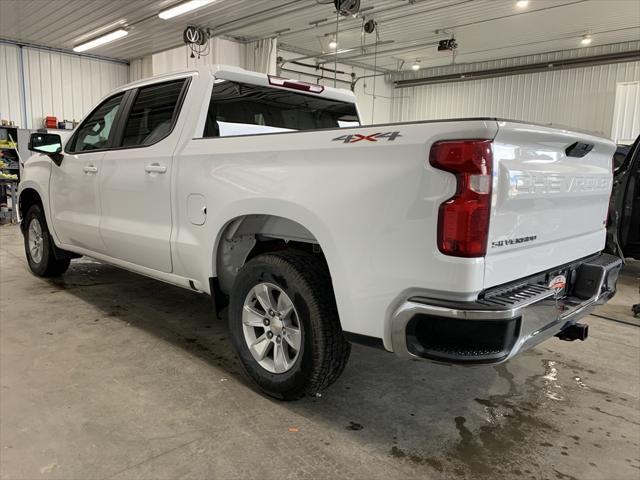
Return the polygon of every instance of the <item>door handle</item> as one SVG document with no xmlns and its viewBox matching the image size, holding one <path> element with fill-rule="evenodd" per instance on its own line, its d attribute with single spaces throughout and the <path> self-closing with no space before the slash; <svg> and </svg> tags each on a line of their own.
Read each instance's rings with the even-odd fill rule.
<svg viewBox="0 0 640 480">
<path fill-rule="evenodd" d="M 162 174 L 166 173 L 167 169 L 167 167 L 166 166 L 162 166 L 156 163 L 153 164 L 145 166 L 145 171 L 148 173 L 157 173 Z"/>
<path fill-rule="evenodd" d="M 88 165 L 83 168 L 83 171 L 88 174 L 98 173 L 98 168 L 93 165 Z"/>
</svg>

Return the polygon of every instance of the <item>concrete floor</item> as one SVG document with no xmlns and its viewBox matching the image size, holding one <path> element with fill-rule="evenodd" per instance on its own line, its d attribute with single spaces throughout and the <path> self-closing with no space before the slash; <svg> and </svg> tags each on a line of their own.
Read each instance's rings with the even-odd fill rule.
<svg viewBox="0 0 640 480">
<path fill-rule="evenodd" d="M 628 314 L 630 304 L 638 301 L 639 261 L 628 266 L 613 304 L 597 313 L 620 321 L 590 316 L 591 336 L 588 341 L 568 343 L 553 339 L 502 366 L 474 368 L 447 367 L 421 362 L 401 361 L 386 352 L 355 346 L 346 372 L 335 385 L 320 396 L 286 404 L 263 397 L 248 384 L 228 343 L 226 324 L 212 317 L 208 298 L 86 259 L 76 260 L 64 278 L 46 281 L 28 273 L 18 227 L 0 227 L 0 476 L 4 479 L 57 478 L 61 479 L 194 478 L 227 479 L 345 478 L 360 479 L 440 478 L 621 479 L 640 479 L 640 323 Z"/>
</svg>

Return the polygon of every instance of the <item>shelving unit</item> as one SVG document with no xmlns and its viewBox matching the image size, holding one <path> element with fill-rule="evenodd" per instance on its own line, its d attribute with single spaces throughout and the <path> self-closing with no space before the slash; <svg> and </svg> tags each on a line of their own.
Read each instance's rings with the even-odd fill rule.
<svg viewBox="0 0 640 480">
<path fill-rule="evenodd" d="M 20 174 L 20 155 L 18 149 L 18 128 L 14 127 L 0 126 L 0 152 L 2 153 L 0 173 L 0 223 L 13 223 L 17 221 L 17 193 Z"/>
</svg>

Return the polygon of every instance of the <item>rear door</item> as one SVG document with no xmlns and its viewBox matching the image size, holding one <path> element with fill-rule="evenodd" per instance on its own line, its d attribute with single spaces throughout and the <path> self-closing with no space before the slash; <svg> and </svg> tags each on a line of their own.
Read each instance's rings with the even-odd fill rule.
<svg viewBox="0 0 640 480">
<path fill-rule="evenodd" d="M 618 190 L 619 199 L 616 199 L 619 206 L 619 225 L 618 239 L 622 247 L 622 253 L 626 257 L 640 258 L 640 140 L 636 140 L 634 147 L 631 151 L 628 162 L 625 162 L 622 184 Z"/>
<path fill-rule="evenodd" d="M 485 272 L 485 287 L 497 285 L 564 264 L 602 250 L 605 242 L 607 212 L 612 183 L 612 158 L 616 145 L 607 139 L 587 134 L 526 124 L 499 121 L 499 129 L 493 145 L 493 194 Z"/>
<path fill-rule="evenodd" d="M 189 80 L 182 78 L 144 86 L 130 92 L 128 99 L 125 114 L 119 127 L 118 147 L 105 153 L 100 179 L 101 210 L 100 233 L 109 256 L 151 269 L 168 273 L 172 271 L 170 240 L 172 225 L 171 198 L 171 176 L 173 165 L 173 154 L 176 143 L 174 129 Z"/>
</svg>

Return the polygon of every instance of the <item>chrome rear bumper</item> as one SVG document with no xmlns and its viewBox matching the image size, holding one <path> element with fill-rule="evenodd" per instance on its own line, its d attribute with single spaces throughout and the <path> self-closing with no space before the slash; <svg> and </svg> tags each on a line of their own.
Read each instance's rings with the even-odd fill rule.
<svg viewBox="0 0 640 480">
<path fill-rule="evenodd" d="M 490 291 L 481 299 L 474 302 L 448 302 L 420 297 L 409 298 L 398 307 L 391 318 L 391 339 L 393 351 L 402 358 L 423 358 L 446 363 L 485 364 L 500 363 L 537 344 L 557 334 L 591 312 L 598 305 L 604 303 L 615 294 L 615 285 L 622 262 L 620 258 L 605 254 L 601 254 L 564 267 L 572 280 L 561 296 L 543 282 L 531 283 L 541 277 Z"/>
</svg>

